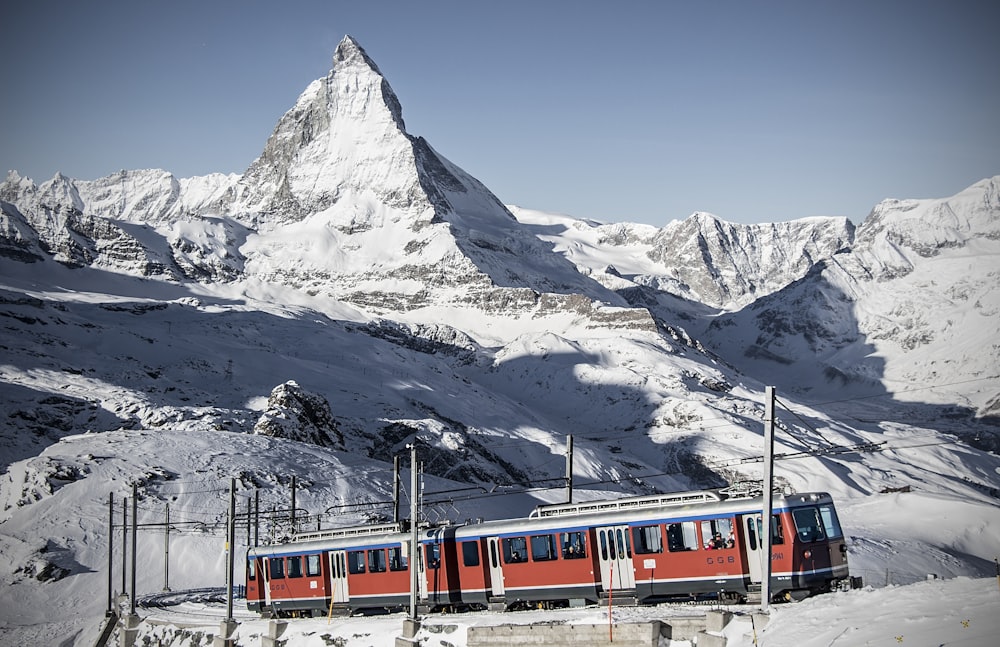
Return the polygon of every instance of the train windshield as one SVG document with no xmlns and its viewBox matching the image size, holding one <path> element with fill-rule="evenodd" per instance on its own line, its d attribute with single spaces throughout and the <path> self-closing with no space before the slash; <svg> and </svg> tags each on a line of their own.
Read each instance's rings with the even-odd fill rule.
<svg viewBox="0 0 1000 647">
<path fill-rule="evenodd" d="M 821 541 L 831 538 L 837 538 L 842 537 L 842 532 L 836 512 L 832 505 L 823 505 L 798 508 L 793 510 L 792 514 L 800 542 L 810 542 Z"/>
</svg>

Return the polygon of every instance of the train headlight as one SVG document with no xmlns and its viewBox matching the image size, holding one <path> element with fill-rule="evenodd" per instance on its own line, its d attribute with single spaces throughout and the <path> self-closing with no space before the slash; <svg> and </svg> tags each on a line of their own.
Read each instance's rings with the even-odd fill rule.
<svg viewBox="0 0 1000 647">
<path fill-rule="evenodd" d="M 811 550 L 805 550 L 803 554 L 804 559 L 809 559 L 813 556 Z"/>
</svg>

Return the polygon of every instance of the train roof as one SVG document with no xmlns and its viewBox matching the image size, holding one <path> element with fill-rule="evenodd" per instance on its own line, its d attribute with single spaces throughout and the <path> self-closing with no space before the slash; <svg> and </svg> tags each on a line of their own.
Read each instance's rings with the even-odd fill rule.
<svg viewBox="0 0 1000 647">
<path fill-rule="evenodd" d="M 585 502 L 577 504 L 556 504 L 537 507 L 527 518 L 490 521 L 464 525 L 457 530 L 457 537 L 468 537 L 548 530 L 570 529 L 604 525 L 624 525 L 642 522 L 695 520 L 725 515 L 746 514 L 761 511 L 764 497 L 728 497 L 716 491 L 698 491 Z M 829 493 L 815 492 L 794 494 L 774 494 L 772 499 L 775 512 L 785 508 L 833 502 Z"/>
<path fill-rule="evenodd" d="M 431 540 L 445 533 L 454 533 L 458 539 L 536 531 L 566 530 L 604 525 L 619 525 L 670 520 L 683 521 L 726 515 L 745 514 L 761 511 L 763 496 L 729 496 L 723 491 L 705 490 L 592 501 L 537 506 L 526 518 L 483 521 L 454 525 L 428 525 L 420 527 L 420 540 Z M 346 548 L 396 544 L 409 539 L 408 520 L 397 523 L 346 527 L 298 534 L 289 542 L 250 548 L 248 555 L 261 556 L 294 552 L 305 553 L 329 549 L 333 543 L 339 548 Z M 832 497 L 826 492 L 793 493 L 774 493 L 772 499 L 775 512 L 788 508 L 832 502 Z"/>
<path fill-rule="evenodd" d="M 403 522 L 388 524 L 366 525 L 338 528 L 297 534 L 288 542 L 264 545 L 250 548 L 247 554 L 253 556 L 264 556 L 276 554 L 299 553 L 303 554 L 327 549 L 333 544 L 346 548 L 384 544 L 400 543 L 400 537 L 408 537 L 409 533 L 405 531 Z"/>
</svg>

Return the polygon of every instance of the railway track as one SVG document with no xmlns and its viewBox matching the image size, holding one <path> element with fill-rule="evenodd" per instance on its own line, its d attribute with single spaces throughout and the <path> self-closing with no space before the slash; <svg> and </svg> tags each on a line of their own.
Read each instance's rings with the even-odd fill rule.
<svg viewBox="0 0 1000 647">
<path fill-rule="evenodd" d="M 137 597 L 137 607 L 143 609 L 142 614 L 147 622 L 154 624 L 168 624 L 181 627 L 194 627 L 218 624 L 226 615 L 226 589 L 221 587 L 160 592 Z M 259 615 L 250 613 L 246 608 L 244 599 L 234 599 L 233 610 L 234 617 L 240 620 L 257 619 Z"/>
</svg>

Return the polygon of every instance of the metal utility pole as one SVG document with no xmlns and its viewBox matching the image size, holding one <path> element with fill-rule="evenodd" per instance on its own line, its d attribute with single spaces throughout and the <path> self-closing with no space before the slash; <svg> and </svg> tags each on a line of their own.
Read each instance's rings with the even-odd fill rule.
<svg viewBox="0 0 1000 647">
<path fill-rule="evenodd" d="M 131 567 L 131 586 L 130 590 L 131 594 L 130 612 L 133 617 L 136 613 L 136 577 L 137 561 L 136 557 L 137 551 L 137 490 L 138 484 L 134 481 L 132 495 L 132 535 L 131 542 L 132 546 Z"/>
<path fill-rule="evenodd" d="M 126 595 L 127 591 L 127 574 L 128 570 L 127 563 L 127 556 L 128 550 L 127 546 L 128 532 L 128 497 L 124 497 L 123 501 L 122 546 L 121 595 Z"/>
<path fill-rule="evenodd" d="M 229 517 L 227 528 L 227 567 L 226 574 L 227 596 L 227 614 L 226 618 L 227 622 L 233 622 L 233 588 L 235 541 L 235 519 L 236 501 L 235 497 L 236 483 L 236 479 L 232 477 L 230 487 L 230 494 Z"/>
<path fill-rule="evenodd" d="M 260 496 L 259 489 L 255 489 L 254 510 L 254 537 L 253 546 L 255 547 L 259 546 L 260 506 Z"/>
<path fill-rule="evenodd" d="M 114 497 L 113 492 L 109 492 L 109 524 L 108 528 L 109 532 L 108 541 L 108 579 L 107 602 L 106 617 L 110 617 L 113 612 L 113 556 L 114 534 Z"/>
<path fill-rule="evenodd" d="M 567 436 L 566 473 L 566 486 L 567 490 L 566 495 L 566 503 L 573 504 L 573 435 L 571 434 Z"/>
<path fill-rule="evenodd" d="M 165 517 L 164 540 L 164 581 L 163 592 L 170 592 L 169 583 L 169 546 L 170 518 L 169 503 L 165 503 Z"/>
<path fill-rule="evenodd" d="M 393 485 L 393 522 L 397 524 L 400 520 L 400 489 L 401 485 L 400 470 L 400 457 L 396 454 L 393 458 L 393 472 L 394 476 Z"/>
<path fill-rule="evenodd" d="M 411 451 L 410 462 L 410 505 L 411 545 L 410 568 L 410 619 L 417 621 L 417 601 L 419 588 L 418 583 L 419 557 L 418 512 L 417 471 L 417 460 L 416 437 L 409 447 Z"/>
<path fill-rule="evenodd" d="M 296 501 L 296 495 L 297 483 L 296 476 L 293 475 L 291 479 L 291 510 L 290 517 L 291 533 L 294 537 L 295 531 L 295 525 L 296 519 L 295 515 Z"/>
<path fill-rule="evenodd" d="M 772 569 L 772 531 L 771 527 L 773 506 L 774 429 L 775 393 L 775 387 L 767 386 L 765 392 L 765 422 L 764 437 L 765 445 L 762 516 L 761 528 L 762 566 L 761 608 L 764 612 L 768 611 L 770 603 L 770 584 Z"/>
</svg>

